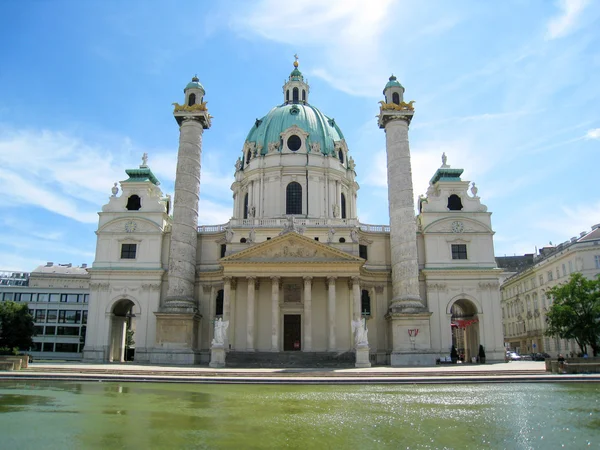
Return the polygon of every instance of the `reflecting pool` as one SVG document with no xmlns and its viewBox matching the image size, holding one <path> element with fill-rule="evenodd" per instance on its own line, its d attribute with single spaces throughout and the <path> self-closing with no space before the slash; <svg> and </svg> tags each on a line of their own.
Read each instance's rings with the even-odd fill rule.
<svg viewBox="0 0 600 450">
<path fill-rule="evenodd" d="M 542 384 L 434 385 L 303 386 L 215 385 L 84 382 L 30 382 L 0 382 L 0 447 L 10 449 L 88 449 L 229 448 L 233 449 L 272 448 L 332 449 L 405 448 L 417 449 L 462 448 L 524 449 L 529 448 L 600 448 L 600 384 L 586 383 Z"/>
</svg>

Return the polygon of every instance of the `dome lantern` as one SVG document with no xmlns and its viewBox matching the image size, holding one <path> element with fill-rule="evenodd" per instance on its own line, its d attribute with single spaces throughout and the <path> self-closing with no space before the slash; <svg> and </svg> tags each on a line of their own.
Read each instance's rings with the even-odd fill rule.
<svg viewBox="0 0 600 450">
<path fill-rule="evenodd" d="M 393 103 L 399 105 L 403 102 L 403 95 L 405 91 L 404 87 L 398 82 L 396 77 L 392 74 L 389 78 L 388 82 L 385 86 L 383 92 L 384 97 L 385 95 L 385 103 Z"/>
<path fill-rule="evenodd" d="M 308 102 L 309 85 L 304 81 L 304 77 L 299 69 L 298 56 L 294 55 L 295 60 L 293 64 L 294 68 L 290 74 L 288 81 L 283 85 L 284 104 L 307 104 Z"/>
</svg>

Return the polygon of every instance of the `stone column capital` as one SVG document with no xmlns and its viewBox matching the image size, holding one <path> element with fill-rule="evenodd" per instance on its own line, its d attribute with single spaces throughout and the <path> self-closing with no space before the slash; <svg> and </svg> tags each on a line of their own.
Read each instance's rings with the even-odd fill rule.
<svg viewBox="0 0 600 450">
<path fill-rule="evenodd" d="M 247 276 L 246 278 L 248 282 L 249 283 L 255 284 L 254 283 L 256 282 L 257 278 L 256 276 Z"/>
<path fill-rule="evenodd" d="M 279 284 L 281 279 L 281 277 L 279 276 L 271 276 L 270 278 L 273 284 Z"/>
<path fill-rule="evenodd" d="M 304 284 L 306 285 L 308 284 L 309 286 L 312 282 L 313 278 L 312 276 L 305 276 L 304 278 L 303 276 Z"/>
<path fill-rule="evenodd" d="M 328 277 L 327 278 L 327 283 L 330 285 L 335 285 L 336 281 L 337 281 L 337 277 L 335 276 L 330 276 Z"/>
</svg>

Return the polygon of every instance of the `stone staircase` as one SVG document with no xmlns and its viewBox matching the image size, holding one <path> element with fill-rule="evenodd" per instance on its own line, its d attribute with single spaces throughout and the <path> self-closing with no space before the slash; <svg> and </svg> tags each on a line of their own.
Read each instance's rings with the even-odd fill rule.
<svg viewBox="0 0 600 450">
<path fill-rule="evenodd" d="M 239 368 L 347 368 L 354 367 L 355 361 L 355 356 L 353 352 L 336 353 L 322 352 L 245 352 L 231 351 L 226 354 L 226 367 Z"/>
</svg>

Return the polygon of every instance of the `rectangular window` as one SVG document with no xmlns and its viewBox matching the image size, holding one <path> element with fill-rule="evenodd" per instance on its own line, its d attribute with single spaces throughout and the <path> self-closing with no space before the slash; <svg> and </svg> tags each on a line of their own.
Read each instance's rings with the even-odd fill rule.
<svg viewBox="0 0 600 450">
<path fill-rule="evenodd" d="M 9 292 L 5 292 L 4 295 L 3 300 L 6 301 L 14 301 L 14 293 Z"/>
<path fill-rule="evenodd" d="M 43 351 L 46 352 L 54 352 L 54 343 L 52 342 L 46 342 L 44 343 L 43 344 Z"/>
<path fill-rule="evenodd" d="M 564 264 L 562 264 L 562 274 L 563 276 L 567 276 L 566 265 Z"/>
<path fill-rule="evenodd" d="M 21 301 L 26 302 L 31 302 L 32 300 L 32 294 L 30 293 L 22 293 L 21 296 Z"/>
<path fill-rule="evenodd" d="M 56 327 L 54 326 L 46 326 L 45 329 L 45 335 L 53 336 L 56 335 Z"/>
<path fill-rule="evenodd" d="M 58 352 L 77 353 L 78 351 L 78 344 L 72 343 L 56 343 L 56 346 L 55 351 Z"/>
<path fill-rule="evenodd" d="M 42 310 L 38 309 L 35 313 L 34 320 L 36 322 L 45 322 L 46 318 L 46 310 Z"/>
<path fill-rule="evenodd" d="M 78 295 L 76 294 L 68 294 L 67 297 L 66 301 L 69 303 L 77 303 L 78 301 Z"/>
<path fill-rule="evenodd" d="M 47 293 L 40 293 L 39 292 L 37 301 L 40 302 L 48 302 L 49 300 L 49 294 Z"/>
<path fill-rule="evenodd" d="M 594 256 L 595 264 L 596 269 L 600 269 L 600 255 L 596 255 Z"/>
<path fill-rule="evenodd" d="M 135 259 L 136 257 L 136 250 L 137 244 L 122 244 L 121 249 L 121 259 Z"/>
<path fill-rule="evenodd" d="M 543 279 L 543 275 L 539 275 L 539 283 L 541 287 L 544 283 Z"/>
<path fill-rule="evenodd" d="M 14 296 L 14 301 L 17 302 L 21 301 L 21 293 L 15 293 Z"/>
<path fill-rule="evenodd" d="M 59 302 L 60 300 L 60 294 L 54 293 L 53 293 L 49 295 L 49 301 L 52 302 Z"/>
<path fill-rule="evenodd" d="M 558 267 L 556 267 L 556 276 L 558 280 L 560 277 L 560 272 Z"/>
<path fill-rule="evenodd" d="M 86 310 L 82 311 L 82 324 L 87 324 L 88 312 L 89 311 Z"/>
<path fill-rule="evenodd" d="M 59 318 L 58 322 L 60 323 L 75 324 L 80 323 L 81 317 L 81 311 L 69 310 L 63 310 L 59 311 Z"/>
<path fill-rule="evenodd" d="M 224 290 L 220 289 L 217 293 L 216 302 L 216 306 L 215 315 L 217 316 L 221 316 L 223 315 L 224 295 Z"/>
<path fill-rule="evenodd" d="M 89 298 L 89 294 L 84 294 L 83 297 L 83 303 L 88 303 Z"/>
<path fill-rule="evenodd" d="M 221 258 L 225 257 L 227 248 L 227 245 L 225 244 L 221 244 L 220 249 L 220 256 Z"/>
<path fill-rule="evenodd" d="M 467 248 L 466 244 L 453 244 L 451 245 L 452 251 L 452 258 L 453 260 L 458 259 L 462 259 L 466 260 L 467 258 Z"/>
<path fill-rule="evenodd" d="M 552 271 L 548 271 L 547 273 L 547 277 L 549 282 L 553 280 L 553 273 Z"/>
<path fill-rule="evenodd" d="M 371 302 L 369 292 L 368 290 L 362 290 L 361 295 L 361 314 L 366 316 L 370 316 L 371 314 Z"/>
<path fill-rule="evenodd" d="M 38 336 L 43 334 L 44 330 L 44 327 L 42 326 L 34 326 L 34 336 Z"/>
<path fill-rule="evenodd" d="M 568 261 L 569 273 L 569 274 L 573 272 L 573 268 L 572 261 Z"/>
<path fill-rule="evenodd" d="M 38 352 L 42 350 L 42 343 L 40 342 L 33 342 L 33 344 L 31 348 L 32 351 Z"/>
<path fill-rule="evenodd" d="M 57 310 L 49 310 L 47 311 L 47 315 L 46 322 L 49 323 L 56 323 L 57 319 Z"/>
<path fill-rule="evenodd" d="M 368 247 L 365 245 L 359 245 L 359 257 L 364 259 L 367 260 L 368 258 Z"/>
<path fill-rule="evenodd" d="M 80 329 L 77 327 L 58 326 L 57 329 L 57 335 L 60 336 L 79 336 Z"/>
</svg>

